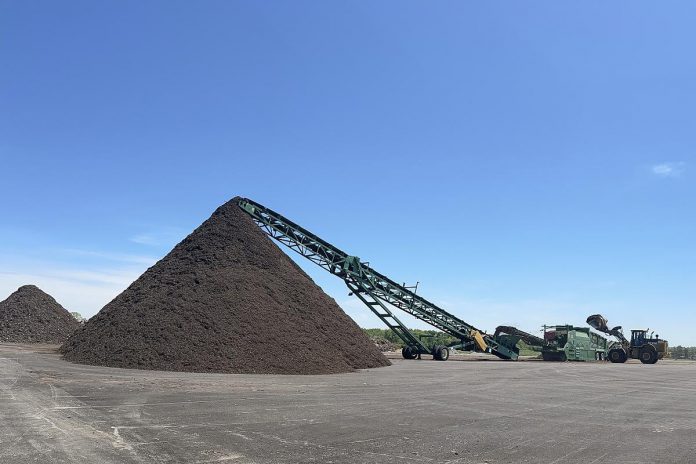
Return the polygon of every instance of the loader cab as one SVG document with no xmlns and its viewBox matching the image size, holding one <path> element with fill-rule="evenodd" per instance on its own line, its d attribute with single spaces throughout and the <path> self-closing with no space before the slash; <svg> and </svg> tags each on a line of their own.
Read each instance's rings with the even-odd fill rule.
<svg viewBox="0 0 696 464">
<path fill-rule="evenodd" d="M 646 341 L 646 336 L 647 330 L 632 330 L 631 333 L 632 334 L 631 339 L 631 346 L 635 347 L 637 346 L 638 347 L 644 345 Z"/>
<path fill-rule="evenodd" d="M 649 335 L 647 330 L 632 330 L 631 346 L 639 347 L 647 343 L 655 343 L 659 342 L 659 335 L 655 335 L 652 331 Z"/>
</svg>

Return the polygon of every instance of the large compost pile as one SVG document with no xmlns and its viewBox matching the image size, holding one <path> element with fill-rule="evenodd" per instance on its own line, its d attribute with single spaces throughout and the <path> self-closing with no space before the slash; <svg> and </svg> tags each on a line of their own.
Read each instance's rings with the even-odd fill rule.
<svg viewBox="0 0 696 464">
<path fill-rule="evenodd" d="M 246 373 L 320 374 L 347 372 L 357 369 L 384 366 L 390 363 L 361 330 L 322 289 L 267 237 L 239 207 L 236 198 L 218 208 L 212 216 L 92 318 L 61 347 L 66 360 L 80 363 L 129 368 L 203 372 Z"/>
</svg>

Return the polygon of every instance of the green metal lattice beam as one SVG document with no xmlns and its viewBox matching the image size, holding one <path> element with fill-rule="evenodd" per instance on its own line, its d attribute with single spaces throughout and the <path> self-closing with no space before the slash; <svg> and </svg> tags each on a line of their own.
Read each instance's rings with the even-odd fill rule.
<svg viewBox="0 0 696 464">
<path fill-rule="evenodd" d="M 351 290 L 355 294 L 389 327 L 407 344 L 416 348 L 421 352 L 428 352 L 428 348 L 397 319 L 384 303 L 399 309 L 460 340 L 464 344 L 471 343 L 475 333 L 481 333 L 489 351 L 502 359 L 517 359 L 517 353 L 512 349 L 501 344 L 495 339 L 408 289 L 376 271 L 357 257 L 348 254 L 274 211 L 249 199 L 241 198 L 238 204 L 266 234 L 333 274 L 343 279 Z"/>
</svg>

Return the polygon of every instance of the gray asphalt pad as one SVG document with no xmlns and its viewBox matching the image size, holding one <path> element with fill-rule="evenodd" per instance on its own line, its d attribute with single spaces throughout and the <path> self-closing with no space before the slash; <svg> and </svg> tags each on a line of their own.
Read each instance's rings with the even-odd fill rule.
<svg viewBox="0 0 696 464">
<path fill-rule="evenodd" d="M 696 363 L 664 360 L 653 366 L 632 362 L 621 365 L 605 363 L 548 363 L 536 361 L 506 362 L 483 356 L 456 356 L 447 362 L 393 359 L 393 366 L 344 374 L 301 376 L 291 375 L 206 374 L 133 370 L 72 364 L 61 359 L 52 346 L 0 345 L 0 462 L 5 463 L 159 463 L 209 463 L 409 463 L 696 463 Z"/>
</svg>

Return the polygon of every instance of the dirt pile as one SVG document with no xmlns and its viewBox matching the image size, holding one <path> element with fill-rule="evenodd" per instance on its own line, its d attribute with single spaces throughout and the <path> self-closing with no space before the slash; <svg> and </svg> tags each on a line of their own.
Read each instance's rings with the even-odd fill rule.
<svg viewBox="0 0 696 464">
<path fill-rule="evenodd" d="M 400 350 L 400 346 L 382 337 L 376 336 L 370 337 L 373 344 L 382 352 L 391 352 Z"/>
<path fill-rule="evenodd" d="M 217 209 L 213 215 L 85 324 L 60 348 L 67 360 L 81 363 L 130 368 L 202 372 L 251 373 L 317 374 L 346 372 L 361 368 L 384 366 L 390 364 L 357 325 L 298 266 L 269 239 L 239 207 L 235 198 Z"/>
<path fill-rule="evenodd" d="M 33 285 L 26 285 L 21 287 L 0 304 L 0 342 L 23 343 L 63 343 L 80 325 L 78 321 L 52 297 Z"/>
</svg>

